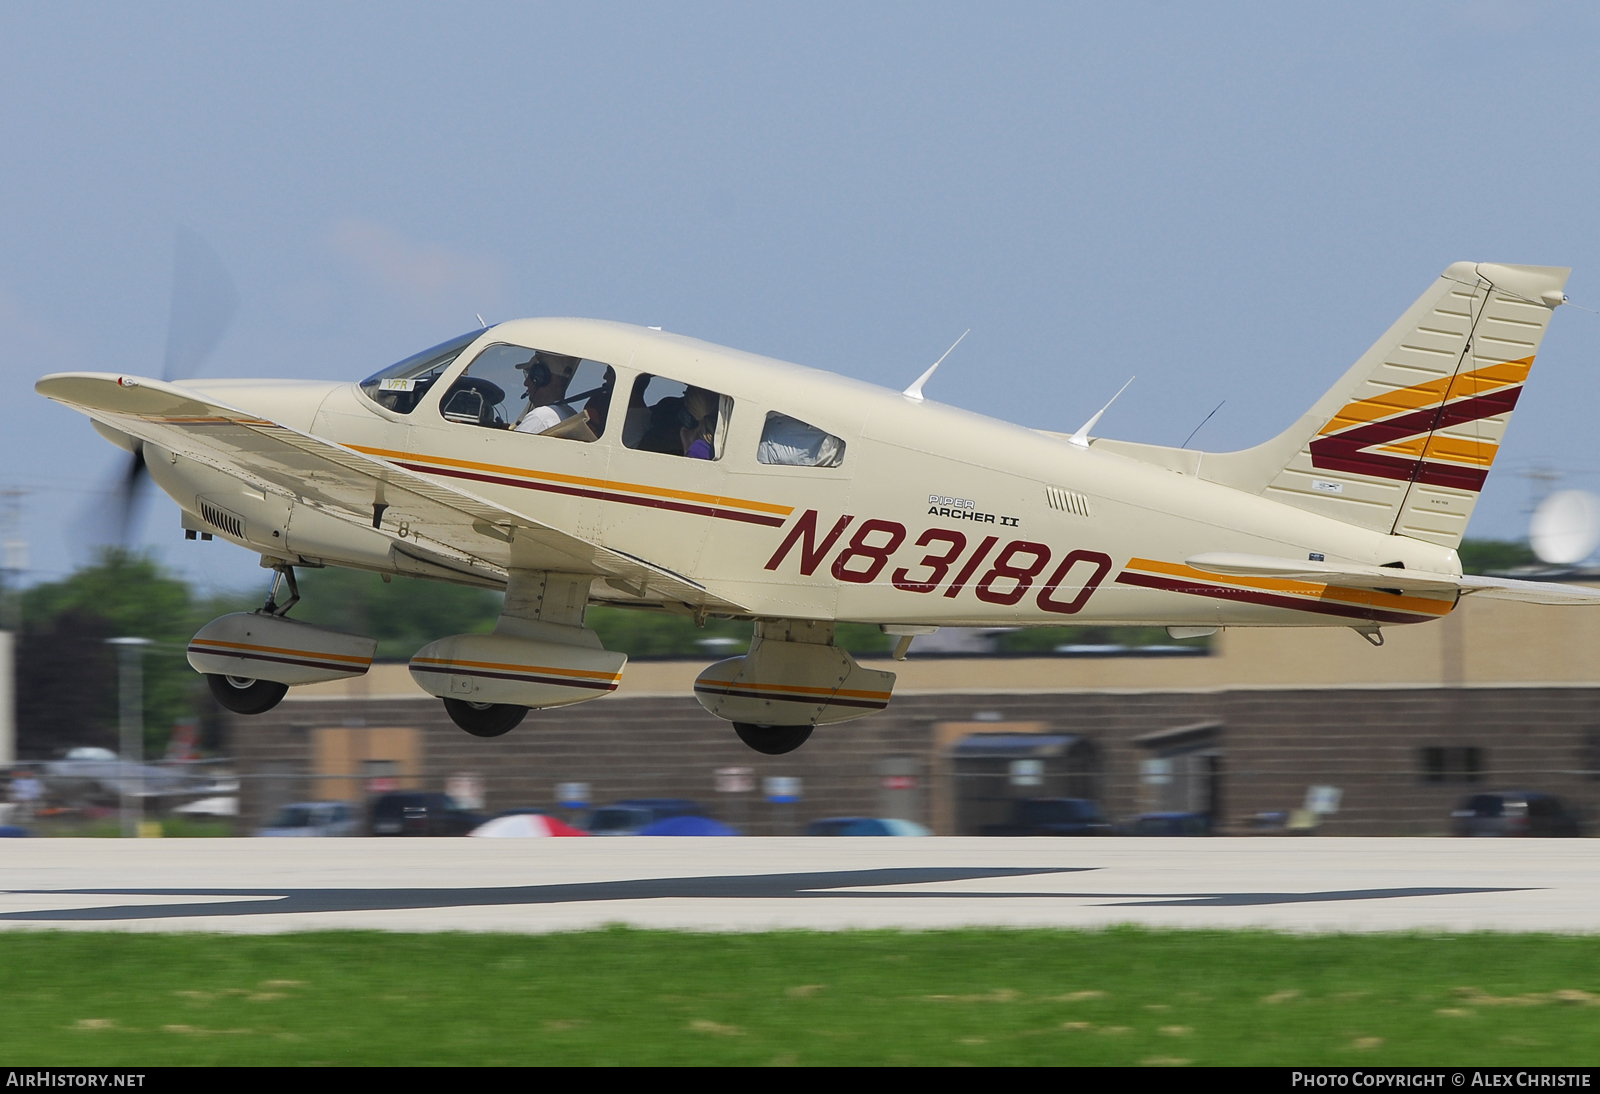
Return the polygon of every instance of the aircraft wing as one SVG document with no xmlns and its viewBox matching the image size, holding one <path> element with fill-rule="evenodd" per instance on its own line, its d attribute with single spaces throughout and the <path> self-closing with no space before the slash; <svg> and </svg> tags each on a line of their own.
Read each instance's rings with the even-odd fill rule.
<svg viewBox="0 0 1600 1094">
<path fill-rule="evenodd" d="M 1213 552 L 1193 556 L 1185 561 L 1191 568 L 1224 575 L 1295 579 L 1348 588 L 1395 590 L 1417 593 L 1452 593 L 1551 605 L 1600 604 L 1600 590 L 1579 586 L 1470 575 L 1459 576 L 1398 568 L 1280 558 L 1227 552 Z"/>
<path fill-rule="evenodd" d="M 508 567 L 594 574 L 650 596 L 720 612 L 743 614 L 747 608 L 716 596 L 693 579 L 549 526 L 536 518 L 470 492 L 163 381 L 105 373 L 64 373 L 45 377 L 36 383 L 37 392 L 132 436 L 225 473 L 257 489 L 370 528 L 376 503 L 385 505 L 381 530 L 393 539 L 397 549 L 448 560 L 464 572 L 502 577 Z"/>
</svg>

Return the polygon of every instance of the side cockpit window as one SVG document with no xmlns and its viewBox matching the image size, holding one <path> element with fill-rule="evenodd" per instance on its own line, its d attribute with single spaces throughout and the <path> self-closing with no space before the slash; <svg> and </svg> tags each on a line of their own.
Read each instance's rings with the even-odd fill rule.
<svg viewBox="0 0 1600 1094">
<path fill-rule="evenodd" d="M 818 428 L 777 412 L 768 412 L 756 454 L 759 464 L 816 467 L 836 467 L 842 465 L 845 449 L 845 441 Z"/>
<path fill-rule="evenodd" d="M 659 376 L 643 374 L 635 382 L 630 397 L 623 432 L 624 446 L 633 449 L 695 459 L 714 460 L 722 457 L 733 401 L 730 397 Z"/>
<path fill-rule="evenodd" d="M 382 407 L 401 414 L 409 414 L 441 375 L 471 343 L 485 332 L 483 327 L 423 351 L 386 368 L 362 381 L 359 386 L 366 396 Z"/>
<path fill-rule="evenodd" d="M 615 370 L 603 363 L 559 353 L 497 343 L 485 348 L 453 383 L 440 402 L 440 412 L 447 421 L 463 424 L 589 442 L 604 435 L 615 379 Z"/>
</svg>

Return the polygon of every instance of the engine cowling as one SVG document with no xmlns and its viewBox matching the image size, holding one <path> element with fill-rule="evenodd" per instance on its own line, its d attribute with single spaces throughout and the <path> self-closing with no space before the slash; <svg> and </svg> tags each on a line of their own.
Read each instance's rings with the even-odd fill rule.
<svg viewBox="0 0 1600 1094">
<path fill-rule="evenodd" d="M 240 612 L 217 618 L 197 632 L 186 649 L 189 664 L 200 673 L 272 681 L 292 686 L 361 676 L 369 670 L 378 640 L 344 633 L 263 612 Z"/>
</svg>

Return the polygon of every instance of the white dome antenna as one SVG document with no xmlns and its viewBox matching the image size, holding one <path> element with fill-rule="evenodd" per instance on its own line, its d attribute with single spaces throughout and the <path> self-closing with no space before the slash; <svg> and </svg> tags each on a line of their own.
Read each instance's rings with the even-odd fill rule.
<svg viewBox="0 0 1600 1094">
<path fill-rule="evenodd" d="M 1600 546 L 1600 497 L 1582 490 L 1566 490 L 1553 493 L 1541 502 L 1532 516 L 1529 532 L 1531 545 L 1539 560 L 1550 564 L 1569 565 L 1584 561 Z"/>
</svg>

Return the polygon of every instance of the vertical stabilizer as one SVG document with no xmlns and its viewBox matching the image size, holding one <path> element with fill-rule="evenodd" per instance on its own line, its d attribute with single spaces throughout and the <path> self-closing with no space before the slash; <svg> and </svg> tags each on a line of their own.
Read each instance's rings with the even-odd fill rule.
<svg viewBox="0 0 1600 1094">
<path fill-rule="evenodd" d="M 1292 429 L 1251 450 L 1204 456 L 1202 476 L 1357 525 L 1455 547 L 1461 539 L 1555 307 L 1562 303 L 1569 269 L 1460 262 L 1449 267 L 1439 279 Z"/>
</svg>

